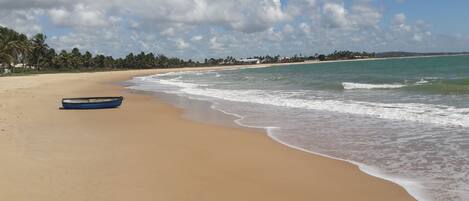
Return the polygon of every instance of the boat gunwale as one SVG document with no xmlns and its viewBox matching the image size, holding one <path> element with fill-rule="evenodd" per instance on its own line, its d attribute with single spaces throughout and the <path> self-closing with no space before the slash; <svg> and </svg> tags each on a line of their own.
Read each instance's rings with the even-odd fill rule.
<svg viewBox="0 0 469 201">
<path fill-rule="evenodd" d="M 70 98 L 64 98 L 62 99 L 62 103 L 69 104 L 97 104 L 113 102 L 118 101 L 123 101 L 124 97 L 122 96 L 109 96 L 107 97 L 88 97 Z M 101 101 L 93 102 L 67 102 L 67 100 L 89 100 L 91 99 L 112 99 L 110 100 Z"/>
</svg>

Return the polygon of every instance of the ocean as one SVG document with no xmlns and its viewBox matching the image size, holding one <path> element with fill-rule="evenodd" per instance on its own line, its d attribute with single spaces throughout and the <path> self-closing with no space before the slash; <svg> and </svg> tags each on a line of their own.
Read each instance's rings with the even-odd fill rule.
<svg viewBox="0 0 469 201">
<path fill-rule="evenodd" d="M 212 108 L 235 117 L 235 121 L 238 125 L 266 129 L 269 136 L 275 140 L 290 147 L 350 162 L 358 165 L 363 172 L 392 181 L 404 187 L 411 195 L 420 200 L 469 200 L 469 56 L 445 56 L 440 57 L 410 58 L 306 64 L 197 72 L 176 72 L 143 77 L 137 77 L 129 81 L 131 89 L 161 93 L 209 102 Z"/>
</svg>

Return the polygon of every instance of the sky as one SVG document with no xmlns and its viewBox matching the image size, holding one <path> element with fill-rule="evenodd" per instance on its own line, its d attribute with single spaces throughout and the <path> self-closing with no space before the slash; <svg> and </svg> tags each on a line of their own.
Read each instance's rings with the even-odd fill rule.
<svg viewBox="0 0 469 201">
<path fill-rule="evenodd" d="M 200 59 L 204 58 L 234 56 L 239 58 L 257 55 L 279 55 L 287 56 L 296 54 L 311 55 L 317 53 L 329 53 L 335 50 L 344 50 L 378 52 L 387 51 L 439 52 L 444 51 L 469 51 L 469 29 L 467 25 L 469 1 L 465 0 L 444 1 L 440 0 L 0 0 L 0 24 L 31 36 L 36 33 L 46 33 L 48 43 L 52 48 L 69 50 L 76 47 L 83 51 L 121 57 L 130 52 L 151 52 L 184 58 Z"/>
</svg>

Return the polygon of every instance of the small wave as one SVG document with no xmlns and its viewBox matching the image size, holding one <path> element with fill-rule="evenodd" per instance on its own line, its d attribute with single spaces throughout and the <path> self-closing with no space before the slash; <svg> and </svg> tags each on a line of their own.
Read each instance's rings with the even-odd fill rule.
<svg viewBox="0 0 469 201">
<path fill-rule="evenodd" d="M 194 95 L 207 96 L 231 101 L 244 102 L 277 106 L 285 107 L 327 111 L 351 114 L 372 116 L 377 118 L 404 121 L 411 121 L 423 123 L 437 124 L 444 125 L 469 127 L 469 122 L 466 115 L 469 109 L 461 108 L 459 109 L 452 107 L 441 105 L 434 105 L 411 103 L 398 103 L 390 104 L 369 102 L 330 100 L 309 100 L 294 98 L 290 98 L 281 92 L 270 91 L 250 90 L 244 91 L 236 90 L 203 89 L 197 88 L 184 88 L 183 92 Z"/>
<path fill-rule="evenodd" d="M 360 89 L 393 89 L 405 87 L 407 85 L 399 84 L 371 84 L 359 83 L 347 82 L 343 82 L 342 84 L 343 88 L 347 90 Z"/>
<path fill-rule="evenodd" d="M 198 84 L 183 82 L 179 81 L 178 82 L 179 78 L 172 78 L 174 79 L 166 80 L 158 80 L 159 83 L 167 85 L 171 85 L 183 88 L 191 88 L 202 87 L 206 87 L 210 85 L 206 84 Z"/>
<path fill-rule="evenodd" d="M 152 79 L 152 82 L 156 82 L 160 84 L 176 86 L 179 90 L 172 91 L 167 93 L 185 93 L 189 95 L 202 96 L 227 100 L 230 101 L 243 102 L 294 108 L 299 108 L 311 110 L 317 110 L 369 116 L 384 119 L 435 124 L 450 126 L 456 126 L 469 127 L 469 119 L 467 119 L 467 115 L 469 108 L 459 108 L 443 105 L 439 105 L 415 103 L 384 103 L 357 101 L 329 100 L 295 98 L 294 92 L 263 90 L 228 90 L 208 88 L 204 85 L 174 81 L 156 79 Z M 149 79 L 143 82 L 148 83 Z"/>
<path fill-rule="evenodd" d="M 417 80 L 416 85 L 421 85 L 429 83 L 430 82 L 424 79 L 422 79 L 418 81 Z"/>
<path fill-rule="evenodd" d="M 422 79 L 413 85 L 408 86 L 410 87 L 406 87 L 406 89 L 411 90 L 429 93 L 438 94 L 443 94 L 447 95 L 448 94 L 452 95 L 465 94 L 469 94 L 469 79 L 465 78 L 466 79 L 451 79 L 433 80 L 429 81 L 426 79 Z"/>
</svg>

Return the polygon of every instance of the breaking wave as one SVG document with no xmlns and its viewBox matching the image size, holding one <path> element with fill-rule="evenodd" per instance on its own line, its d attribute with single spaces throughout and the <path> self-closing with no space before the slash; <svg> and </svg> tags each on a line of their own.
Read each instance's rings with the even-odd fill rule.
<svg viewBox="0 0 469 201">
<path fill-rule="evenodd" d="M 393 89 L 405 87 L 407 85 L 399 84 L 371 84 L 359 83 L 347 82 L 343 82 L 342 84 L 343 88 L 347 90 L 358 89 Z"/>
</svg>

